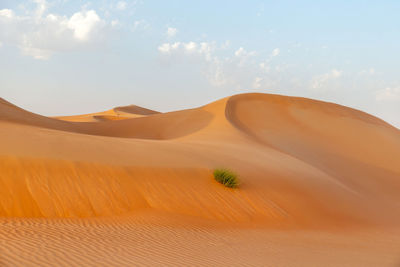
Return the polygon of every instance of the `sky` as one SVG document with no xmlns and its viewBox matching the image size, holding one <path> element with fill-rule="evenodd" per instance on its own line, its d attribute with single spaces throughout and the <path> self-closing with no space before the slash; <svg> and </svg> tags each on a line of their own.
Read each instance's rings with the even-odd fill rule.
<svg viewBox="0 0 400 267">
<path fill-rule="evenodd" d="M 181 0 L 149 1 L 144 0 L 130 1 L 34 0 L 22 1 L 0 0 L 0 97 L 30 111 L 48 116 L 80 114 L 106 110 L 116 106 L 134 104 L 164 112 L 200 106 L 230 95 L 249 92 L 270 93 L 305 97 L 337 103 L 368 112 L 400 128 L 400 1 L 359 1 L 353 0 L 339 1 L 234 1 L 185 1 Z"/>
</svg>

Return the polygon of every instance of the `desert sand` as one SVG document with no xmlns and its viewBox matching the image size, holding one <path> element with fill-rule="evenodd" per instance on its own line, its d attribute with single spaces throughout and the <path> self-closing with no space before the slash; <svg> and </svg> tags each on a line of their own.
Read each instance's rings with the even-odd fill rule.
<svg viewBox="0 0 400 267">
<path fill-rule="evenodd" d="M 0 98 L 0 266 L 304 266 L 400 266 L 400 131 L 382 120 L 360 111 L 335 104 L 303 98 L 264 94 L 242 94 L 222 99 L 199 108 L 163 113 L 134 106 L 120 107 L 103 112 L 82 115 L 51 118 L 28 112 Z M 228 189 L 214 181 L 212 171 L 219 167 L 230 168 L 239 174 L 241 182 L 239 189 Z"/>
</svg>

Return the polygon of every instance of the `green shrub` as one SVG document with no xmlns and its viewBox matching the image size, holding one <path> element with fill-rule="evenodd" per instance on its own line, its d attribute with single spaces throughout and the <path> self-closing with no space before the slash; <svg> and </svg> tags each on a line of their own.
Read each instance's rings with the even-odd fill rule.
<svg viewBox="0 0 400 267">
<path fill-rule="evenodd" d="M 225 169 L 215 169 L 213 173 L 214 175 L 214 179 L 225 186 L 230 188 L 234 188 L 238 187 L 239 183 L 239 180 L 237 174 L 232 171 Z"/>
</svg>

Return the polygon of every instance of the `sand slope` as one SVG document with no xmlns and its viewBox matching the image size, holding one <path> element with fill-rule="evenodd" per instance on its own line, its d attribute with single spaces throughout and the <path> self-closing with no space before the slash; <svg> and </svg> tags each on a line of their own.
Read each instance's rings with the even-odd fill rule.
<svg viewBox="0 0 400 267">
<path fill-rule="evenodd" d="M 101 219 L 97 218 L 83 219 L 0 219 L 0 266 L 7 266 L 209 266 L 266 266 L 270 267 L 283 266 L 326 266 L 355 267 L 398 266 L 400 262 L 399 249 L 400 243 L 398 239 L 399 231 L 369 229 L 336 231 L 337 232 L 315 231 L 297 231 L 237 227 L 200 221 L 178 216 L 173 217 L 163 214 L 143 214 L 126 217 Z"/>
<path fill-rule="evenodd" d="M 301 98 L 262 94 L 242 94 L 223 99 L 199 108 L 159 114 L 136 107 L 117 108 L 106 112 L 58 119 L 45 117 L 21 109 L 0 99 L 0 217 L 10 218 L 22 227 L 31 223 L 22 218 L 35 217 L 57 227 L 56 218 L 80 218 L 84 222 L 129 214 L 131 219 L 149 211 L 155 219 L 160 215 L 192 217 L 210 224 L 235 225 L 273 229 L 340 229 L 396 227 L 400 221 L 400 131 L 385 122 L 366 113 L 335 104 Z M 227 189 L 212 180 L 212 170 L 216 167 L 228 167 L 239 173 L 242 183 L 238 190 Z M 116 231 L 121 235 L 129 227 L 121 222 Z M 387 246 L 389 252 L 397 249 L 400 241 Z M 260 242 L 258 248 L 268 244 Z"/>
</svg>

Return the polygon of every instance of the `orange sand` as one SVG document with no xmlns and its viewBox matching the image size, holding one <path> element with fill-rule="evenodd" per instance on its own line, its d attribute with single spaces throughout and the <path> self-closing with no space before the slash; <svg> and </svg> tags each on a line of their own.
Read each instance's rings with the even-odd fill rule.
<svg viewBox="0 0 400 267">
<path fill-rule="evenodd" d="M 95 113 L 80 115 L 70 116 L 66 116 L 54 117 L 57 119 L 74 122 L 91 122 L 111 120 L 120 120 L 145 116 L 149 115 L 158 114 L 159 112 L 148 109 L 133 105 L 128 106 L 118 107 L 102 112 Z"/>
<path fill-rule="evenodd" d="M 0 99 L 0 243 L 0 264 L 15 266 L 59 265 L 72 266 L 190 265 L 329 266 L 395 266 L 400 262 L 400 133 L 398 129 L 371 115 L 335 104 L 300 98 L 261 94 L 243 94 L 223 99 L 199 108 L 167 113 L 159 113 L 134 106 L 116 108 L 105 112 L 74 116 L 50 118 L 28 112 Z M 228 167 L 240 174 L 241 188 L 234 190 L 225 188 L 212 179 L 212 170 L 217 167 Z"/>
</svg>

